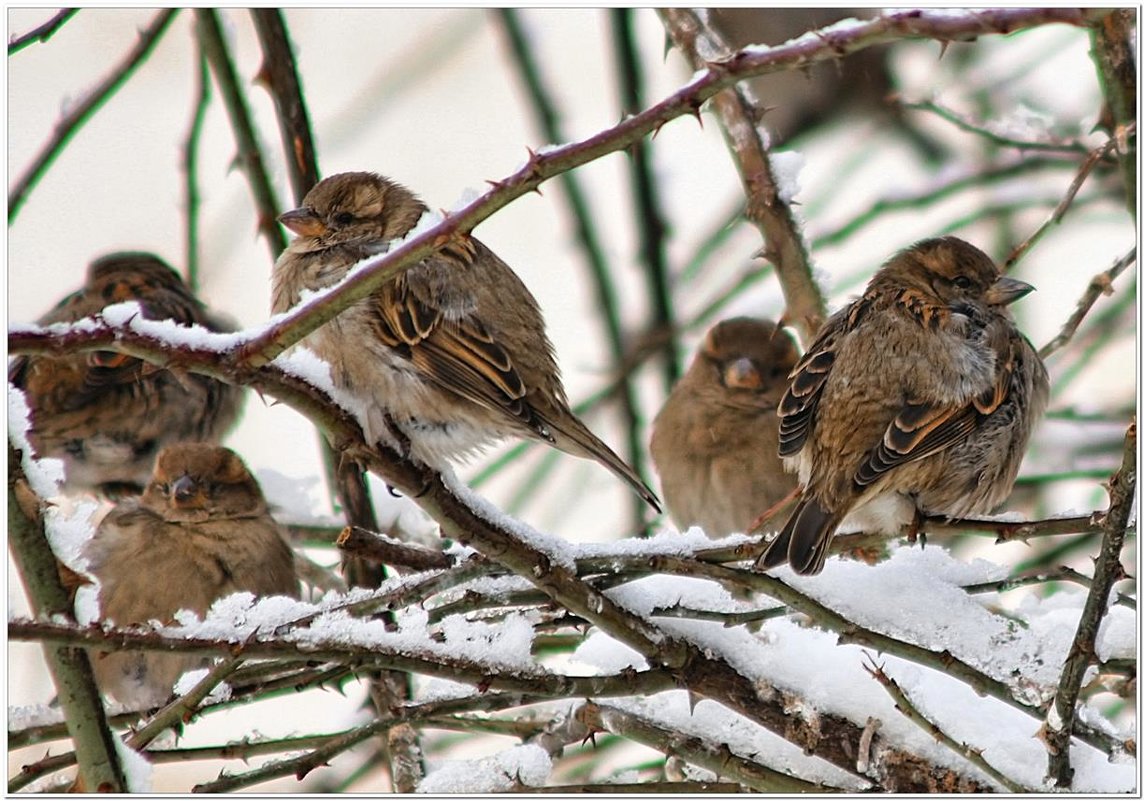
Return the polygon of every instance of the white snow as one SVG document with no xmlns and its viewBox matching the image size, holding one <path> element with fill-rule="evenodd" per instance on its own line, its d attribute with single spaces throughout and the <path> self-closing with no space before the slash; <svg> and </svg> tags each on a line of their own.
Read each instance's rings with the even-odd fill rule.
<svg viewBox="0 0 1144 801">
<path fill-rule="evenodd" d="M 805 155 L 797 151 L 770 152 L 770 159 L 777 187 L 778 197 L 784 204 L 789 205 L 801 190 L 799 175 L 806 163 Z"/>
<path fill-rule="evenodd" d="M 418 786 L 417 793 L 438 794 L 462 793 L 469 796 L 473 794 L 509 792 L 519 784 L 529 787 L 544 786 L 552 769 L 552 759 L 540 746 L 526 744 L 513 747 L 483 759 L 452 760 L 431 766 L 428 773 Z"/>
<path fill-rule="evenodd" d="M 28 433 L 30 426 L 30 412 L 24 392 L 8 382 L 8 437 L 12 445 L 21 451 L 22 458 L 21 463 L 31 489 L 41 498 L 49 498 L 55 496 L 64 477 L 63 461 L 58 459 L 37 459 L 28 440 Z"/>
</svg>

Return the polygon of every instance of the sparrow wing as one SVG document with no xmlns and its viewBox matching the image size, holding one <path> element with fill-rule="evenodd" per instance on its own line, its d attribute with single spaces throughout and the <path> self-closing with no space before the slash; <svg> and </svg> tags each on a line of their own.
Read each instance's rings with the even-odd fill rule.
<svg viewBox="0 0 1144 801">
<path fill-rule="evenodd" d="M 409 290 L 406 283 L 400 279 L 384 288 L 375 305 L 377 333 L 385 344 L 405 354 L 420 371 L 440 385 L 483 407 L 504 412 L 535 428 L 533 411 L 525 400 L 526 388 L 509 355 L 474 313 L 449 320 L 441 309 Z"/>
<path fill-rule="evenodd" d="M 814 420 L 819 400 L 836 358 L 836 351 L 842 337 L 853 330 L 872 303 L 870 298 L 864 296 L 827 320 L 814 341 L 792 371 L 790 385 L 780 401 L 777 412 L 780 419 L 779 444 L 779 455 L 785 457 L 798 453 L 804 444 Z"/>
<path fill-rule="evenodd" d="M 924 458 L 963 441 L 980 426 L 984 419 L 998 410 L 1006 401 L 1013 383 L 1016 359 L 1014 340 L 997 335 L 993 344 L 996 353 L 1006 356 L 1000 360 L 991 385 L 962 405 L 941 405 L 920 401 L 908 401 L 888 426 L 882 440 L 858 469 L 855 480 L 861 486 L 872 484 L 886 472 L 904 463 Z"/>
</svg>

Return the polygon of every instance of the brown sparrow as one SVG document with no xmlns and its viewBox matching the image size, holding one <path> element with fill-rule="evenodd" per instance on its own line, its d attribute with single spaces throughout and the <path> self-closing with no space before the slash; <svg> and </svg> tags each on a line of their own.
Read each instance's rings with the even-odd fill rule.
<svg viewBox="0 0 1144 801">
<path fill-rule="evenodd" d="M 679 527 L 700 526 L 708 536 L 719 537 L 735 532 L 745 532 L 758 515 L 788 495 L 795 488 L 795 478 L 785 473 L 778 452 L 778 403 L 787 386 L 787 377 L 799 357 L 793 338 L 769 320 L 734 318 L 711 327 L 687 372 L 675 386 L 655 420 L 650 443 L 651 454 L 660 476 L 665 503 Z"/>
<path fill-rule="evenodd" d="M 114 352 L 90 352 L 57 357 L 40 356 L 22 357 L 10 364 L 9 380 L 26 394 L 31 413 L 30 441 L 39 456 L 63 459 L 66 487 L 75 490 L 97 490 L 112 496 L 140 491 L 150 476 L 156 454 L 167 444 L 183 441 L 217 442 L 238 419 L 243 390 L 200 375 L 172 373 L 138 359 Z M 96 316 L 105 306 L 133 300 L 141 304 L 143 317 L 154 320 L 171 319 L 183 326 L 200 325 L 214 331 L 228 331 L 232 328 L 210 315 L 173 269 L 149 252 L 116 252 L 96 260 L 89 267 L 85 285 L 37 321 L 41 326 Z"/>
<path fill-rule="evenodd" d="M 269 511 L 260 487 L 237 454 L 227 448 L 200 443 L 168 445 L 157 457 L 153 477 L 141 496 L 124 499 L 104 517 L 84 551 L 90 573 L 99 580 L 100 617 L 121 626 L 158 621 L 169 624 L 179 609 L 188 609 L 202 616 L 217 599 L 245 590 L 257 596 L 280 595 L 300 597 L 293 552 Z M 99 686 L 121 702 L 136 707 L 161 705 L 171 696 L 173 684 L 182 673 L 210 662 L 199 655 L 123 651 L 93 654 L 93 669 Z"/>
<path fill-rule="evenodd" d="M 757 567 L 769 568 L 788 560 L 796 573 L 819 573 L 835 531 L 844 518 L 869 530 L 896 532 L 920 513 L 958 517 L 989 512 L 1010 494 L 1033 426 L 1047 406 L 1049 384 L 1047 373 L 1035 349 L 1017 328 L 1006 306 L 1034 289 L 1028 284 L 1002 275 L 989 256 L 963 240 L 952 236 L 922 241 L 892 257 L 873 277 L 862 296 L 829 318 L 791 375 L 792 383 L 779 404 L 779 453 L 798 474 L 802 497 L 780 533 L 758 560 Z"/>
<path fill-rule="evenodd" d="M 621 478 L 658 511 L 658 500 L 635 473 L 570 411 L 538 303 L 515 273 L 479 240 L 466 236 L 451 240 L 442 250 L 390 281 L 305 338 L 302 343 L 329 364 L 334 385 L 359 400 L 364 410 L 363 429 L 368 440 L 394 442 L 387 418 L 408 441 L 411 457 L 432 465 L 471 453 L 493 440 L 510 436 L 533 438 L 575 455 L 594 459 Z M 381 253 L 410 232 L 427 207 L 405 187 L 371 172 L 350 172 L 327 177 L 308 192 L 301 207 L 281 215 L 279 220 L 296 235 L 273 270 L 273 313 L 283 312 L 297 304 L 304 290 L 315 290 L 339 282 L 357 262 Z"/>
</svg>

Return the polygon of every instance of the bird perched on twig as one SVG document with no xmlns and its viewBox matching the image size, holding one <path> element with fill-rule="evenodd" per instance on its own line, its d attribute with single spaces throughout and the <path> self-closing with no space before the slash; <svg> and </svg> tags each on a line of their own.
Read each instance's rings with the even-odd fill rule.
<svg viewBox="0 0 1144 801">
<path fill-rule="evenodd" d="M 1033 426 L 1048 404 L 1048 375 L 1035 349 L 1016 327 L 1007 306 L 1033 289 L 1028 284 L 1002 275 L 992 260 L 978 248 L 954 236 L 925 240 L 893 256 L 873 277 L 862 296 L 829 318 L 794 370 L 791 384 L 780 404 L 780 453 L 797 472 L 803 494 L 787 523 L 756 564 L 764 569 L 789 561 L 796 573 L 819 573 L 837 527 L 846 518 L 871 530 L 895 532 L 922 513 L 959 517 L 991 511 L 1010 494 Z"/>
<path fill-rule="evenodd" d="M 84 551 L 89 570 L 99 581 L 100 617 L 121 626 L 159 621 L 168 624 L 179 609 L 188 609 L 202 616 L 216 600 L 243 590 L 257 596 L 284 595 L 297 598 L 300 592 L 293 552 L 271 515 L 260 487 L 241 459 L 230 449 L 198 442 L 170 445 L 159 454 L 152 478 L 141 497 L 124 499 L 104 517 Z M 99 687 L 124 704 L 153 707 L 166 702 L 179 675 L 206 663 L 208 659 L 192 654 L 167 654 L 156 651 L 97 653 L 91 661 Z"/>
<path fill-rule="evenodd" d="M 594 459 L 614 473 L 658 510 L 658 501 L 636 473 L 571 413 L 538 303 L 516 274 L 478 239 L 465 236 L 452 239 L 441 250 L 385 284 L 306 337 L 302 342 L 330 365 L 333 384 L 359 400 L 364 410 L 363 431 L 372 443 L 407 439 L 410 456 L 431 465 L 464 456 L 497 439 L 512 436 L 538 440 L 571 454 Z M 359 261 L 382 253 L 410 232 L 427 207 L 411 192 L 387 178 L 365 171 L 329 176 L 310 190 L 299 207 L 278 219 L 297 236 L 278 260 L 273 271 L 273 312 L 280 313 L 297 304 L 303 292 L 336 284 Z"/>
<path fill-rule="evenodd" d="M 795 478 L 785 472 L 778 454 L 778 403 L 787 386 L 787 378 L 799 356 L 792 337 L 768 319 L 736 318 L 720 322 L 708 331 L 686 374 L 677 383 L 654 421 L 650 450 L 661 479 L 664 499 L 672 516 L 681 527 L 699 525 L 708 536 L 720 537 L 735 532 L 746 532 L 759 514 L 787 496 L 796 486 Z"/>
<path fill-rule="evenodd" d="M 91 352 L 57 356 L 22 356 L 10 364 L 9 381 L 24 391 L 31 411 L 30 441 L 38 456 L 64 460 L 66 487 L 73 490 L 96 490 L 111 496 L 138 493 L 147 482 L 157 453 L 166 445 L 182 441 L 218 442 L 239 417 L 243 390 L 201 375 L 176 373 L 153 366 L 137 358 L 113 352 Z M 116 252 L 97 259 L 89 266 L 85 286 L 68 296 L 37 322 L 42 326 L 97 316 L 107 305 L 137 300 L 143 317 L 152 320 L 170 319 L 183 326 L 200 325 L 212 331 L 229 331 L 233 328 L 209 313 L 172 268 L 154 255 L 142 252 Z"/>
</svg>

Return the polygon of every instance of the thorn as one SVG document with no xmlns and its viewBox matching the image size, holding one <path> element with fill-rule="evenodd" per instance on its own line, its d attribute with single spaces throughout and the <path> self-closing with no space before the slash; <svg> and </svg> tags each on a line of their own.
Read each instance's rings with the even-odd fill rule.
<svg viewBox="0 0 1144 801">
<path fill-rule="evenodd" d="M 702 697 L 697 695 L 688 688 L 688 698 L 690 713 L 693 715 L 698 702 L 702 700 Z"/>
<path fill-rule="evenodd" d="M 251 80 L 252 85 L 261 87 L 270 92 L 272 85 L 270 68 L 268 62 L 264 60 Z"/>
<path fill-rule="evenodd" d="M 941 40 L 940 49 L 938 59 L 939 61 L 943 58 L 947 51 L 950 45 L 950 40 Z"/>
</svg>

